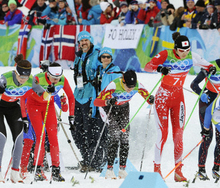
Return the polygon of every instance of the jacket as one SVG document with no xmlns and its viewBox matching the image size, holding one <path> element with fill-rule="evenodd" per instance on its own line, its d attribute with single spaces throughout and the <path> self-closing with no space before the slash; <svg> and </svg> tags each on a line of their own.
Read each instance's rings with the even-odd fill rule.
<svg viewBox="0 0 220 188">
<path fill-rule="evenodd" d="M 82 21 L 82 25 L 87 25 L 100 24 L 100 19 L 102 11 L 100 5 L 96 5 L 92 7 L 89 11 L 88 16 L 86 20 L 84 18 Z"/>
</svg>

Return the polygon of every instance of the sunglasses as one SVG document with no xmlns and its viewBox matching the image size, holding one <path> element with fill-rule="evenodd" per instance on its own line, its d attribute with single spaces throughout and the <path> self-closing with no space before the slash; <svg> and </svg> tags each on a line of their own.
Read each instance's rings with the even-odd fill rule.
<svg viewBox="0 0 220 188">
<path fill-rule="evenodd" d="M 189 52 L 190 51 L 190 47 L 187 49 L 183 49 L 177 48 L 178 51 L 182 53 L 185 52 Z"/>
<path fill-rule="evenodd" d="M 105 58 L 110 59 L 111 57 L 112 56 L 107 56 L 103 55 L 100 57 L 104 59 Z"/>
</svg>

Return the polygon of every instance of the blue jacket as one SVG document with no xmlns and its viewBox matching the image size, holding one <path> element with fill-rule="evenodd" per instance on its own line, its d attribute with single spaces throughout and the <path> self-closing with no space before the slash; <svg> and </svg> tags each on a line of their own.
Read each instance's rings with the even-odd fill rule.
<svg viewBox="0 0 220 188">
<path fill-rule="evenodd" d="M 46 15 L 50 18 L 48 19 L 47 19 L 46 23 L 48 24 L 55 25 L 59 25 L 59 22 L 57 23 L 52 20 L 53 19 L 57 18 L 58 20 L 59 18 L 58 10 L 57 8 L 57 12 L 55 8 L 54 10 L 49 7 L 49 4 L 44 11 L 43 11 L 41 16 L 46 16 Z"/>
<path fill-rule="evenodd" d="M 6 23 L 7 21 L 9 26 L 16 24 L 21 24 L 21 22 L 23 14 L 19 9 L 17 9 L 13 12 L 9 11 L 8 12 L 4 18 L 4 20 Z"/>
<path fill-rule="evenodd" d="M 87 18 L 87 20 L 83 19 L 82 21 L 82 25 L 89 25 L 100 24 L 100 19 L 102 11 L 100 5 L 96 5 L 92 7 L 89 11 Z"/>
<path fill-rule="evenodd" d="M 107 74 L 106 71 L 109 72 L 116 72 L 120 71 L 120 69 L 117 65 L 116 67 L 112 61 L 104 70 L 101 63 L 97 60 L 98 61 L 93 64 L 93 69 L 95 69 L 96 70 L 95 75 L 96 77 L 99 71 L 99 79 L 101 76 L 101 90 L 99 91 L 96 90 L 98 89 L 94 87 L 93 90 L 93 94 L 92 101 L 90 106 L 92 107 L 92 118 L 95 118 L 96 116 L 97 111 L 98 107 L 95 107 L 93 103 L 94 101 L 97 97 L 100 92 L 105 89 L 106 86 L 113 80 L 117 78 L 122 76 L 122 74 L 118 74 L 114 73 L 110 74 Z"/>
<path fill-rule="evenodd" d="M 128 10 L 127 15 L 126 13 L 125 20 L 126 24 L 132 24 L 141 23 L 145 23 L 137 18 L 138 16 L 138 15 L 140 8 L 136 11 L 136 12 Z"/>
<path fill-rule="evenodd" d="M 75 88 L 74 92 L 74 96 L 77 101 L 82 104 L 84 104 L 89 101 L 92 97 L 93 87 L 91 82 L 92 82 L 95 76 L 95 71 L 92 67 L 93 61 L 96 61 L 98 57 L 99 48 L 98 46 L 94 46 L 86 53 L 84 60 L 82 57 L 83 54 L 82 51 L 80 51 L 76 53 L 76 57 L 73 63 L 74 71 L 74 79 L 76 87 Z M 82 73 L 84 85 L 83 83 L 83 89 L 79 89 L 77 86 L 77 75 L 78 77 L 80 73 L 79 68 L 83 63 L 85 66 L 85 74 Z"/>
</svg>

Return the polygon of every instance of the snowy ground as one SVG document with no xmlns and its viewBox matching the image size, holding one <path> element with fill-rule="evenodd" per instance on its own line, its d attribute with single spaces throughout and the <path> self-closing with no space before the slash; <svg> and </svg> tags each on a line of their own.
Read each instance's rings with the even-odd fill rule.
<svg viewBox="0 0 220 188">
<path fill-rule="evenodd" d="M 140 162 L 144 145 L 147 141 L 143 165 L 142 172 L 153 172 L 154 149 L 154 145 L 157 133 L 156 134 L 154 119 L 153 115 L 151 115 L 151 119 L 149 124 L 147 124 L 147 105 L 145 104 L 134 119 L 131 124 L 130 147 L 129 158 L 138 171 L 140 168 Z M 103 187 L 108 188 L 117 188 L 122 184 L 123 180 L 106 180 L 103 178 L 99 177 L 100 174 L 92 172 L 88 174 L 87 179 L 84 179 L 84 175 L 78 171 L 69 171 L 71 170 L 62 172 L 62 175 L 66 178 L 66 183 L 59 183 L 53 182 L 52 185 L 47 182 L 36 182 L 32 185 L 29 184 L 15 185 L 19 187 L 52 187 L 57 188 L 64 187 L 70 187 L 73 185 L 70 181 L 72 176 L 74 176 L 76 180 L 80 182 L 80 184 L 74 187 L 84 187 L 95 188 Z M 197 106 L 186 128 L 184 134 L 184 156 L 201 140 L 200 133 L 200 127 L 198 115 L 198 109 Z M 171 128 L 170 130 L 167 142 L 165 146 L 162 161 L 162 173 L 164 177 L 174 168 L 172 133 Z M 77 162 L 64 134 L 61 129 L 58 134 L 60 147 L 62 154 L 65 167 L 66 166 L 75 166 Z M 211 174 L 213 163 L 214 141 L 210 147 L 207 162 L 207 173 L 211 180 L 204 182 L 199 180 L 194 184 L 190 183 L 188 186 L 194 188 L 219 187 L 219 183 L 214 184 Z M 191 182 L 197 170 L 198 147 L 183 161 L 184 164 L 183 169 L 183 173 Z M 138 73 L 138 79 L 150 92 L 160 78 L 159 74 Z M 4 176 L 10 157 L 12 146 L 12 140 L 10 131 L 7 126 L 8 137 L 3 156 L 2 171 Z M 197 96 L 187 91 L 184 91 L 187 111 L 186 118 L 187 119 L 197 99 Z M 137 93 L 131 101 L 131 117 L 132 117 L 144 101 Z M 182 188 L 185 183 L 175 183 L 173 177 L 173 173 L 166 179 L 166 183 L 169 188 Z M 67 78 L 74 89 L 73 78 L 73 72 L 69 70 L 64 70 L 64 74 Z M 189 85 L 195 77 L 188 74 L 184 87 L 189 89 Z M 0 74 L 1 74 L 12 69 L 11 67 L 0 67 Z M 9 181 L 4 184 L 2 183 L 0 186 L 9 188 L 15 186 Z M 64 122 L 68 122 L 68 113 L 63 113 L 62 118 Z M 71 140 L 72 138 L 69 131 L 68 126 L 65 126 L 67 132 Z M 33 75 L 41 71 L 38 69 L 34 69 L 32 73 Z M 91 183 L 89 176 L 95 177 L 95 182 Z M 80 155 L 73 142 L 73 146 L 79 157 Z M 146 141 L 145 134 L 148 128 L 147 137 Z M 47 177 L 50 178 L 50 173 L 46 173 Z M 154 95 L 157 89 L 153 93 Z"/>
</svg>

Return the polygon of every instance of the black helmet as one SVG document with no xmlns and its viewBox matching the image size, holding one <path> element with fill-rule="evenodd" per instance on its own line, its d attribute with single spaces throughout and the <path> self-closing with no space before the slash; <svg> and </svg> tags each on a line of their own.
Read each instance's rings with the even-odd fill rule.
<svg viewBox="0 0 220 188">
<path fill-rule="evenodd" d="M 123 75 L 123 82 L 126 84 L 128 88 L 132 88 L 136 86 L 137 81 L 137 77 L 135 71 L 131 70 L 127 70 Z"/>
</svg>

